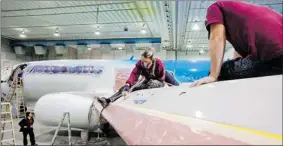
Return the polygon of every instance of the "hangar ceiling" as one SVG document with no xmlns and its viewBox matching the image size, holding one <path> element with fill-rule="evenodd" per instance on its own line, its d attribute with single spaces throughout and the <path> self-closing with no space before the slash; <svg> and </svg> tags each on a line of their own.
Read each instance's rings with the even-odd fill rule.
<svg viewBox="0 0 283 146">
<path fill-rule="evenodd" d="M 127 38 L 161 38 L 162 46 L 171 49 L 193 51 L 207 50 L 208 46 L 207 33 L 204 26 L 204 22 L 207 8 L 215 1 L 205 1 L 203 0 L 195 1 L 108 1 L 25 1 L 1 0 L 1 26 L 2 36 L 12 39 L 21 40 L 68 40 L 91 39 L 104 39 Z M 278 11 L 282 12 L 282 0 L 255 0 L 250 2 L 268 6 Z M 232 47 L 228 42 L 227 49 Z"/>
</svg>

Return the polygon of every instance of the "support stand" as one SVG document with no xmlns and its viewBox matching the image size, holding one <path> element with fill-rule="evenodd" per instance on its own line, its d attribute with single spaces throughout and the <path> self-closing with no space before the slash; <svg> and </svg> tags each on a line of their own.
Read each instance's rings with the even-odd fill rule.
<svg viewBox="0 0 283 146">
<path fill-rule="evenodd" d="M 69 145 L 72 145 L 71 140 L 71 129 L 70 125 L 71 127 L 70 122 L 70 113 L 68 112 L 67 112 L 63 113 L 63 115 L 61 121 L 58 126 L 54 135 L 52 139 L 52 144 L 50 145 L 54 145 L 55 140 L 62 125 L 66 116 L 67 116 L 68 120 L 68 133 Z"/>
</svg>

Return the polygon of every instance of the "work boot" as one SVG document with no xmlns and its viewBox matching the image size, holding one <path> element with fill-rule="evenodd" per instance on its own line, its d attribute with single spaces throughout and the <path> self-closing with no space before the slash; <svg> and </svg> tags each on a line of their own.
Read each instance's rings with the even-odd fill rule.
<svg viewBox="0 0 283 146">
<path fill-rule="evenodd" d="M 109 105 L 110 101 L 110 100 L 104 97 L 101 97 L 97 98 L 97 100 L 102 106 L 103 107 L 105 108 Z"/>
</svg>

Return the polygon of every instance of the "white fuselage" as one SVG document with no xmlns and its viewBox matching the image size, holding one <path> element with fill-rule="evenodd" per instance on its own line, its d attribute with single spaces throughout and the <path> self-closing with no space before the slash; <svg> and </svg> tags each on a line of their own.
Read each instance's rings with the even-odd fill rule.
<svg viewBox="0 0 283 146">
<path fill-rule="evenodd" d="M 34 102 L 43 96 L 49 93 L 76 91 L 97 92 L 113 93 L 115 84 L 115 69 L 120 68 L 133 68 L 134 64 L 120 61 L 96 60 L 54 60 L 50 61 L 44 61 L 32 62 L 26 63 L 29 65 L 24 69 L 23 80 L 23 93 L 26 101 Z M 2 89 L 4 93 L 8 93 L 8 87 L 7 83 L 2 83 Z"/>
</svg>

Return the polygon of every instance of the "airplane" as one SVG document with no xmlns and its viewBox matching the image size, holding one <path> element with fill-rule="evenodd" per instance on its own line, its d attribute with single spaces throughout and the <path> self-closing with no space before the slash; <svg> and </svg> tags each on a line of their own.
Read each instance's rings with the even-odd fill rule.
<svg viewBox="0 0 283 146">
<path fill-rule="evenodd" d="M 257 145 L 261 144 L 268 145 L 282 145 L 282 109 L 282 89 L 282 75 L 217 82 L 192 88 L 189 88 L 189 84 L 185 85 L 135 91 L 117 100 L 104 109 L 96 100 L 99 97 L 106 96 L 108 94 L 91 92 L 64 92 L 47 94 L 40 98 L 37 102 L 34 109 L 37 120 L 46 125 L 51 126 L 56 126 L 61 117 L 64 112 L 70 112 L 72 126 L 81 129 L 81 137 L 83 141 L 87 141 L 90 131 L 95 131 L 96 125 L 109 123 L 128 145 L 156 145 L 160 144 L 175 145 L 192 145 L 213 144 L 218 145 L 223 144 L 232 145 Z M 63 122 L 63 126 L 67 126 L 67 122 Z"/>
<path fill-rule="evenodd" d="M 13 79 L 20 66 L 26 66 L 23 72 L 23 85 L 24 96 L 26 101 L 31 104 L 35 104 L 36 101 L 45 94 L 57 92 L 78 91 L 91 91 L 112 93 L 116 90 L 113 91 L 115 78 L 115 73 L 120 70 L 127 71 L 129 74 L 132 69 L 137 61 L 132 58 L 129 60 L 58 60 L 38 61 L 30 62 L 19 64 L 14 69 L 9 77 L 5 81 L 1 81 L 2 97 L 8 93 L 9 87 L 11 83 L 10 81 Z M 191 82 L 196 79 L 200 78 L 206 75 L 208 71 L 209 63 L 208 61 L 201 61 L 197 62 L 187 61 L 174 61 L 166 60 L 164 62 L 167 70 L 173 71 L 177 79 L 181 82 Z M 123 80 L 127 80 L 128 74 L 127 74 L 123 76 Z M 103 80 L 104 76 L 107 76 L 107 80 Z M 103 73 L 99 72 L 102 71 Z"/>
<path fill-rule="evenodd" d="M 2 97 L 3 98 L 7 95 L 10 88 L 13 83 L 13 79 L 16 78 L 22 67 L 24 67 L 22 76 L 23 86 L 23 94 L 25 101 L 25 105 L 28 111 L 34 112 L 33 111 L 37 101 L 46 95 L 50 94 L 66 92 L 82 92 L 91 93 L 89 99 L 93 100 L 94 95 L 112 95 L 124 84 L 138 60 L 134 60 L 132 56 L 129 60 L 58 60 L 38 61 L 22 63 L 15 66 L 11 73 L 5 81 L 1 81 Z M 207 74 L 209 63 L 208 61 L 201 61 L 197 62 L 193 61 L 181 61 L 165 60 L 164 62 L 166 69 L 174 72 L 177 79 L 182 82 L 190 82 Z M 79 101 L 80 97 L 69 96 L 69 98 L 73 98 L 77 101 Z M 60 99 L 56 99 L 56 106 Z M 77 128 L 85 128 L 83 127 L 77 126 Z M 38 117 L 41 115 L 35 115 Z"/>
<path fill-rule="evenodd" d="M 218 82 L 190 89 L 187 84 L 175 87 L 168 87 L 136 91 L 118 100 L 102 111 L 102 107 L 95 101 L 97 97 L 105 96 L 106 97 L 111 95 L 124 83 L 137 60 L 52 60 L 50 61 L 43 61 L 29 62 L 21 64 L 15 69 L 8 79 L 12 76 L 21 65 L 27 65 L 24 71 L 23 78 L 24 94 L 26 103 L 34 102 L 34 111 L 37 121 L 42 124 L 48 126 L 57 126 L 64 112 L 70 112 L 71 117 L 72 129 L 77 129 L 81 131 L 81 138 L 84 140 L 88 139 L 88 132 L 94 131 L 99 122 L 104 123 L 109 122 L 119 134 L 125 140 L 127 144 L 163 144 L 167 140 L 161 141 L 135 141 L 134 135 L 138 136 L 143 133 L 138 132 L 133 135 L 130 130 L 138 129 L 145 132 L 148 127 L 139 127 L 139 125 L 145 126 L 142 122 L 149 122 L 151 118 L 156 119 L 161 117 L 166 124 L 178 126 L 180 123 L 186 125 L 191 136 L 198 136 L 198 140 L 193 142 L 193 144 L 205 144 L 209 139 L 218 144 L 222 142 L 216 140 L 229 134 L 228 140 L 224 138 L 223 140 L 227 145 L 229 140 L 239 144 L 239 139 L 245 142 L 245 144 L 258 144 L 263 142 L 258 139 L 263 139 L 265 144 L 278 144 L 282 134 L 282 119 L 282 113 L 278 116 L 271 116 L 277 113 L 276 109 L 282 106 L 282 99 L 280 96 L 282 91 L 281 76 L 275 76 L 241 80 Z M 167 69 L 173 71 L 177 79 L 182 82 L 190 82 L 196 79 L 207 75 L 209 66 L 209 61 L 163 61 Z M 228 128 L 224 128 L 218 125 L 219 121 L 229 126 L 236 125 L 253 129 L 261 129 L 261 131 L 269 131 L 270 137 L 265 137 L 261 135 L 235 131 Z M 160 134 L 171 135 L 175 132 L 174 139 L 178 138 L 178 131 L 175 131 L 165 126 L 163 129 L 170 130 Z M 273 120 L 266 121 L 262 116 L 258 117 L 255 108 L 261 109 L 260 113 Z M 272 94 L 272 107 L 268 106 L 268 102 L 262 101 Z M 243 106 L 253 111 L 244 113 L 244 109 L 237 113 L 237 108 Z M 9 85 L 9 80 L 1 82 L 1 88 L 3 89 Z M 249 116 L 257 120 L 259 124 L 248 123 Z M 248 100 L 247 104 L 243 104 L 250 96 L 254 97 L 260 96 L 258 100 Z M 139 121 L 139 115 L 146 115 L 149 117 Z M 138 126 L 136 127 L 126 128 L 123 123 Z M 183 140 L 188 140 L 187 136 L 176 142 L 181 145 Z M 249 86 L 255 86 L 261 90 L 250 90 Z M 127 121 L 124 117 L 130 114 L 133 118 Z M 207 132 L 216 134 L 216 136 L 205 136 Z M 242 91 L 249 94 L 249 96 L 242 96 L 242 93 L 237 91 Z M 260 107 L 265 107 L 265 106 L 273 109 L 266 111 Z M 237 117 L 228 117 L 229 111 Z M 271 129 L 262 129 L 260 125 L 264 127 L 272 126 Z M 67 127 L 66 120 L 62 126 Z M 265 82 L 264 86 L 260 86 L 261 82 Z M 221 128 L 221 130 L 212 130 L 216 128 Z M 173 144 L 171 140 L 166 143 Z M 151 138 L 157 137 L 152 134 Z M 244 122 L 237 120 L 241 118 Z M 188 74 L 192 74 L 191 78 Z M 216 114 L 219 111 L 220 115 Z M 200 103 L 207 103 L 203 105 Z"/>
</svg>

